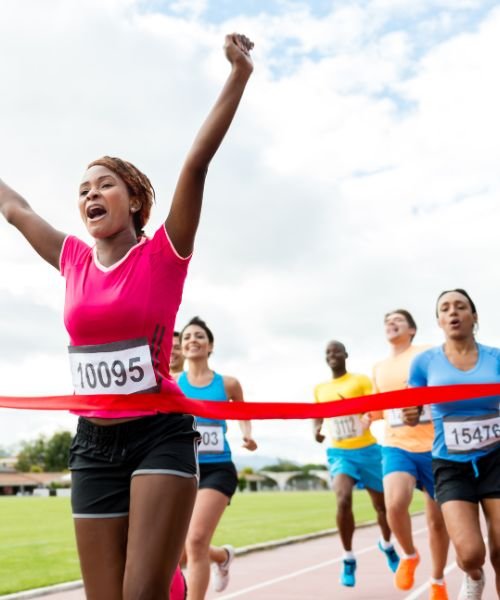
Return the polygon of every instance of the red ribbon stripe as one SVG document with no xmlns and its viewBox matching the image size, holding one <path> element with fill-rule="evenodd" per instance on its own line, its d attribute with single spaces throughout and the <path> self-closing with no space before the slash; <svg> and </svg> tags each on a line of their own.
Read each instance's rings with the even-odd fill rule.
<svg viewBox="0 0 500 600">
<path fill-rule="evenodd" d="M 220 402 L 193 400 L 180 395 L 155 394 L 111 395 L 79 395 L 30 397 L 0 396 L 0 407 L 20 409 L 85 411 L 86 410 L 138 410 L 186 413 L 205 418 L 234 420 L 267 419 L 296 419 L 325 418 L 404 407 L 479 398 L 500 394 L 500 383 L 442 386 L 407 389 L 317 404 L 312 403 L 278 402 Z"/>
</svg>

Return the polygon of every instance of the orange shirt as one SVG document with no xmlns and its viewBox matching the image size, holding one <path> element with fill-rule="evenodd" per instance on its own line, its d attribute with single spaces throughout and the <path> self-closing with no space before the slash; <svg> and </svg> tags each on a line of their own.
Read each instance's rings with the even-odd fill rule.
<svg viewBox="0 0 500 600">
<path fill-rule="evenodd" d="M 434 437 L 434 431 L 430 416 L 430 406 L 425 406 L 421 417 L 420 424 L 414 427 L 403 425 L 401 420 L 400 409 L 393 409 L 382 412 L 372 412 L 372 418 L 377 419 L 384 417 L 385 421 L 385 434 L 384 445 L 399 448 L 412 452 L 427 452 L 431 450 Z M 388 392 L 407 388 L 409 369 L 412 359 L 418 354 L 426 350 L 428 346 L 412 346 L 402 353 L 385 359 L 375 364 L 373 371 L 374 392 Z"/>
</svg>

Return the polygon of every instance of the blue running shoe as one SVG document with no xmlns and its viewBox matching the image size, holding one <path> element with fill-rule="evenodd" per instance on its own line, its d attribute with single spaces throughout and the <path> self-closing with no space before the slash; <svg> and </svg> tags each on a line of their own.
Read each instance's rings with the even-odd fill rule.
<svg viewBox="0 0 500 600">
<path fill-rule="evenodd" d="M 345 586 L 350 587 L 355 587 L 355 580 L 356 560 L 343 560 L 343 567 L 340 579 L 340 583 Z"/>
<path fill-rule="evenodd" d="M 396 572 L 399 564 L 400 559 L 393 545 L 389 549 L 384 549 L 379 540 L 378 545 L 379 549 L 386 555 L 388 565 L 392 572 Z"/>
</svg>

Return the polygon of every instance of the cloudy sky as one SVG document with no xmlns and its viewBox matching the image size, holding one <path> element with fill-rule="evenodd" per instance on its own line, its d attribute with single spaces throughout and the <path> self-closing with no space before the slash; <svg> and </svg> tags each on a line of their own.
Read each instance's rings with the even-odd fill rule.
<svg viewBox="0 0 500 600">
<path fill-rule="evenodd" d="M 381 326 L 384 312 L 402 306 L 413 312 L 419 325 L 418 342 L 439 343 L 441 338 L 433 317 L 434 300 L 441 289 L 466 287 L 478 305 L 481 342 L 500 344 L 497 291 L 500 211 L 500 148 L 498 60 L 500 53 L 500 8 L 491 0 L 269 0 L 265 2 L 217 0 L 2 0 L 0 4 L 0 177 L 24 195 L 35 209 L 58 229 L 88 238 L 76 210 L 77 188 L 86 163 L 104 154 L 119 155 L 135 163 L 151 177 L 159 197 L 148 231 L 152 232 L 165 219 L 181 163 L 197 130 L 229 72 L 221 47 L 225 32 L 242 31 L 255 41 L 255 70 L 236 119 L 210 169 L 201 224 L 178 321 L 179 327 L 195 314 L 204 317 L 216 334 L 213 368 L 240 379 L 249 401 L 310 401 L 313 385 L 328 378 L 323 349 L 330 338 L 341 339 L 350 351 L 349 370 L 370 373 L 374 362 L 388 353 Z M 0 395 L 64 394 L 71 390 L 62 313 L 64 286 L 60 274 L 42 262 L 14 229 L 0 222 Z M 254 433 L 262 454 L 303 461 L 323 461 L 325 449 L 313 442 L 309 422 L 255 422 Z M 62 428 L 74 429 L 75 418 L 64 413 L 0 410 L 0 447 Z M 236 454 L 240 453 L 236 426 L 230 434 Z"/>
</svg>

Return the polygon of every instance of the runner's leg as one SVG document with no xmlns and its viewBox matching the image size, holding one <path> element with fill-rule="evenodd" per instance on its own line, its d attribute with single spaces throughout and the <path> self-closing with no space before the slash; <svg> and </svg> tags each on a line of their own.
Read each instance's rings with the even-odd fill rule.
<svg viewBox="0 0 500 600">
<path fill-rule="evenodd" d="M 415 477 L 408 473 L 397 471 L 384 476 L 383 480 L 385 501 L 389 526 L 399 543 L 404 553 L 411 556 L 416 552 L 413 542 L 412 531 L 412 525 L 409 510 L 416 482 Z"/>
<path fill-rule="evenodd" d="M 210 543 L 216 528 L 229 501 L 226 495 L 214 489 L 205 488 L 198 491 L 197 497 L 186 541 L 187 569 L 188 600 L 204 600 L 210 578 L 210 558 L 209 553 Z"/>
<path fill-rule="evenodd" d="M 380 492 L 367 488 L 367 490 L 371 498 L 372 504 L 376 512 L 378 525 L 379 525 L 383 538 L 385 542 L 389 542 L 391 535 L 391 530 L 388 523 L 384 495 L 384 493 Z"/>
<path fill-rule="evenodd" d="M 447 562 L 449 543 L 449 537 L 441 510 L 436 501 L 431 498 L 427 492 L 424 492 L 425 502 L 425 508 L 432 562 L 432 577 L 437 580 L 444 579 L 444 571 Z"/>
<path fill-rule="evenodd" d="M 474 580 L 480 579 L 485 560 L 486 550 L 480 527 L 478 504 L 460 500 L 451 500 L 443 503 L 441 507 L 447 530 L 456 552 L 458 566 Z"/>
<path fill-rule="evenodd" d="M 123 590 L 123 600 L 150 599 L 169 598 L 170 583 L 181 556 L 196 496 L 197 486 L 197 478 L 163 474 L 143 474 L 132 477 L 127 554 Z"/>
<path fill-rule="evenodd" d="M 80 560 L 80 564 L 87 600 L 122 600 L 123 577 L 125 568 L 128 522 L 128 517 L 118 517 L 114 518 L 78 518 L 74 519 L 77 547 Z"/>
<path fill-rule="evenodd" d="M 344 474 L 339 474 L 335 476 L 333 483 L 333 489 L 336 495 L 337 504 L 336 521 L 343 547 L 346 552 L 352 552 L 352 541 L 355 528 L 355 524 L 352 506 L 352 492 L 356 481 L 349 476 Z"/>
<path fill-rule="evenodd" d="M 490 557 L 491 563 L 495 571 L 497 592 L 500 598 L 500 499 L 496 498 L 490 498 L 484 499 L 481 502 L 486 519 L 488 530 L 488 542 L 490 553 Z"/>
</svg>

